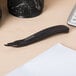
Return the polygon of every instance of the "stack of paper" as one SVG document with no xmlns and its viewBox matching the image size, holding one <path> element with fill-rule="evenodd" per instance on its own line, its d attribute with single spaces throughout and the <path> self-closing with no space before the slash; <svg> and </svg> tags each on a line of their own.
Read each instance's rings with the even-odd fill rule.
<svg viewBox="0 0 76 76">
<path fill-rule="evenodd" d="M 43 53 L 30 61 L 22 66 L 18 68 L 11 72 L 7 75 L 5 76 L 76 76 L 76 51 L 75 51 L 63 46 L 64 45 L 58 44 L 56 45 Z"/>
</svg>

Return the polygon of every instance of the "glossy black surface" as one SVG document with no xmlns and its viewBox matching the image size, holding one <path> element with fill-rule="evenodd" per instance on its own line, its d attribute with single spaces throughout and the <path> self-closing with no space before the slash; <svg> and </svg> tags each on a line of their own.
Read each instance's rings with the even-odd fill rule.
<svg viewBox="0 0 76 76">
<path fill-rule="evenodd" d="M 7 4 L 8 6 L 9 13 L 10 13 L 15 16 L 20 17 L 29 18 L 37 16 L 42 13 L 44 5 L 44 0 L 8 0 Z"/>
</svg>

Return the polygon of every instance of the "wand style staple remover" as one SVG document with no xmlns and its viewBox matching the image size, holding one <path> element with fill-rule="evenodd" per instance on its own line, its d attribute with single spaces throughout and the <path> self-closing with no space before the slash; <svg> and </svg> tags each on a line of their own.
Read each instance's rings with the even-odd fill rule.
<svg viewBox="0 0 76 76">
<path fill-rule="evenodd" d="M 50 27 L 41 31 L 38 32 L 26 38 L 19 40 L 6 44 L 4 45 L 6 46 L 19 47 L 23 47 L 31 44 L 42 40 L 52 36 L 55 35 L 62 33 L 68 33 L 69 32 L 69 28 L 66 26 L 62 25 L 58 25 L 56 26 Z"/>
</svg>

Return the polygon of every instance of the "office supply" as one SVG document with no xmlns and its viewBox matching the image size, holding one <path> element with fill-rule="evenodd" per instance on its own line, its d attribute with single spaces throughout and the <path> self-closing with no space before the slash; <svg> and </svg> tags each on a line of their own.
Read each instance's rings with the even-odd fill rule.
<svg viewBox="0 0 76 76">
<path fill-rule="evenodd" d="M 76 5 L 75 5 L 68 19 L 68 24 L 74 26 L 76 26 Z"/>
<path fill-rule="evenodd" d="M 29 18 L 37 16 L 41 14 L 43 10 L 44 4 L 44 0 L 7 0 L 8 4 L 8 9 L 10 14 L 11 13 L 13 15 L 18 17 Z"/>
<path fill-rule="evenodd" d="M 51 48 L 40 55 L 31 60 L 25 64 L 23 66 L 19 67 L 13 71 L 6 75 L 7 76 L 76 76 L 76 51 L 66 47 L 60 44 L 57 44 Z"/>
<path fill-rule="evenodd" d="M 50 27 L 41 31 L 34 34 L 24 39 L 15 41 L 7 44 L 5 44 L 5 46 L 9 46 L 16 47 L 21 47 L 29 45 L 36 42 L 40 41 L 49 37 L 55 35 L 63 33 L 68 33 L 69 32 L 69 28 L 67 26 L 61 25 L 57 25 L 59 26 Z"/>
</svg>

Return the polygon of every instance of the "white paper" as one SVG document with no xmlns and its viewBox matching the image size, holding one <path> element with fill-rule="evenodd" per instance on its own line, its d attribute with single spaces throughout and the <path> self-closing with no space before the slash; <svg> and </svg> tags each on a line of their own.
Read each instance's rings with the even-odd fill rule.
<svg viewBox="0 0 76 76">
<path fill-rule="evenodd" d="M 64 45 L 58 44 L 54 46 L 40 55 L 36 57 L 27 63 L 11 72 L 7 75 L 5 76 L 76 76 L 76 51 L 74 50 L 72 50 L 68 48 L 63 46 Z"/>
</svg>

